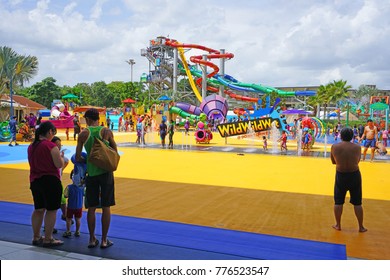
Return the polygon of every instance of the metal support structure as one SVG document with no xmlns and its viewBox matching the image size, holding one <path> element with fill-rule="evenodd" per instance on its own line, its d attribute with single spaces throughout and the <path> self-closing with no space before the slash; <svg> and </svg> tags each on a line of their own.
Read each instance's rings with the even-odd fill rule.
<svg viewBox="0 0 390 280">
<path fill-rule="evenodd" d="M 174 54 L 173 57 L 173 94 L 172 98 L 177 94 L 177 90 L 178 76 L 178 52 L 177 48 L 174 48 L 173 53 Z"/>
<path fill-rule="evenodd" d="M 207 66 L 205 65 L 201 65 L 202 73 L 202 100 L 204 100 L 206 98 L 207 94 Z M 207 55 L 202 55 L 202 60 L 207 61 Z"/>
<path fill-rule="evenodd" d="M 10 83 L 10 121 L 14 115 L 13 100 L 13 81 L 12 74 L 11 72 Z"/>
<path fill-rule="evenodd" d="M 134 59 L 128 59 L 130 60 L 126 61 L 131 67 L 131 82 L 133 82 L 133 65 L 136 63 Z"/>
<path fill-rule="evenodd" d="M 225 74 L 225 58 L 222 58 L 221 56 L 220 61 L 219 74 L 222 78 Z M 224 91 L 224 87 L 225 86 L 221 85 L 219 87 L 219 95 L 222 95 L 220 96 L 225 97 Z M 220 49 L 220 54 L 225 54 L 225 49 Z"/>
</svg>

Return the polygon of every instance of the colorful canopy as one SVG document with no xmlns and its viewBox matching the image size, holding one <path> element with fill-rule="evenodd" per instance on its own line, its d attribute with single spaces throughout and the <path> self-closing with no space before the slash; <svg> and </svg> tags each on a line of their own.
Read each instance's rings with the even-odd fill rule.
<svg viewBox="0 0 390 280">
<path fill-rule="evenodd" d="M 162 101 L 167 101 L 171 100 L 171 98 L 165 95 L 162 96 L 157 100 Z"/>
<path fill-rule="evenodd" d="M 128 99 L 122 100 L 122 103 L 136 103 L 136 101 L 130 98 L 126 98 Z"/>
<path fill-rule="evenodd" d="M 71 93 L 69 93 L 61 97 L 63 99 L 78 99 L 79 97 Z"/>
</svg>

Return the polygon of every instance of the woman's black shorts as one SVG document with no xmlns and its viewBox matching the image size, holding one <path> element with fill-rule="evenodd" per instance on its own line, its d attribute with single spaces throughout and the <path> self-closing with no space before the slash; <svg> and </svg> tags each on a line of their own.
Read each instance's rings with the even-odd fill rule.
<svg viewBox="0 0 390 280">
<path fill-rule="evenodd" d="M 34 202 L 34 208 L 37 209 L 55 210 L 59 209 L 61 205 L 62 187 L 60 179 L 58 177 L 50 175 L 44 175 L 30 183 L 30 190 L 31 190 Z"/>
</svg>

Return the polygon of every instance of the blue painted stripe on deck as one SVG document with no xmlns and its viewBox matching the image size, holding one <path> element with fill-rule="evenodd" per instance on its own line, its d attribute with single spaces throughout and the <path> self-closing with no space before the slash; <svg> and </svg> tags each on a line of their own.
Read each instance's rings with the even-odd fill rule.
<svg viewBox="0 0 390 280">
<path fill-rule="evenodd" d="M 281 260 L 346 260 L 346 245 L 291 238 L 231 230 L 171 222 L 116 215 L 112 215 L 111 224 L 109 234 L 110 237 L 154 244 L 198 250 L 206 252 L 224 254 L 240 257 L 254 259 Z M 33 205 L 7 202 L 0 202 L 0 208 L 1 212 L 0 219 L 1 222 L 15 223 L 29 225 L 31 213 L 33 209 Z M 86 212 L 83 213 L 81 232 L 88 233 L 86 221 Z M 96 234 L 101 235 L 100 228 L 100 213 L 97 218 Z M 65 224 L 58 219 L 56 227 L 60 230 L 65 230 Z"/>
</svg>

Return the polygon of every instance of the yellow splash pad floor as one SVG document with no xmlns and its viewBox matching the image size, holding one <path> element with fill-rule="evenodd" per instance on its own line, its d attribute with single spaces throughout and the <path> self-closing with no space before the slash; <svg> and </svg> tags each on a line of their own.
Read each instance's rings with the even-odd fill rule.
<svg viewBox="0 0 390 280">
<path fill-rule="evenodd" d="M 227 142 L 214 133 L 214 138 L 210 144 L 196 145 L 194 136 L 186 136 L 181 132 L 176 132 L 174 140 L 175 146 L 172 150 L 159 148 L 159 138 L 157 134 L 147 134 L 146 139 L 146 148 L 133 145 L 136 139 L 135 133 L 114 133 L 122 157 L 116 175 L 116 206 L 111 210 L 115 214 L 178 222 L 252 232 L 327 242 L 346 244 L 348 256 L 353 258 L 374 259 L 390 259 L 390 223 L 388 223 L 390 211 L 390 180 L 388 174 L 390 160 L 376 160 L 372 163 L 368 161 L 360 164 L 363 180 L 363 203 L 367 233 L 358 233 L 353 208 L 346 199 L 342 221 L 343 231 L 334 231 L 331 226 L 334 222 L 333 213 L 333 187 L 335 167 L 331 163 L 329 157 L 319 156 L 298 156 L 266 153 L 260 154 L 255 152 L 262 149 L 262 142 L 257 140 L 229 138 Z M 32 204 L 28 180 L 28 161 L 13 164 L 2 163 L 0 157 L 0 175 L 3 181 L 0 187 L 1 200 Z M 330 146 L 317 145 L 312 149 L 316 152 L 329 152 Z M 66 141 L 64 134 L 60 133 L 64 146 L 75 147 L 76 141 Z M 64 184 L 70 183 L 69 174 L 72 168 L 71 164 L 65 171 Z M 296 145 L 289 140 L 288 147 L 296 152 Z M 219 151 L 213 151 L 212 147 L 219 147 Z"/>
</svg>

